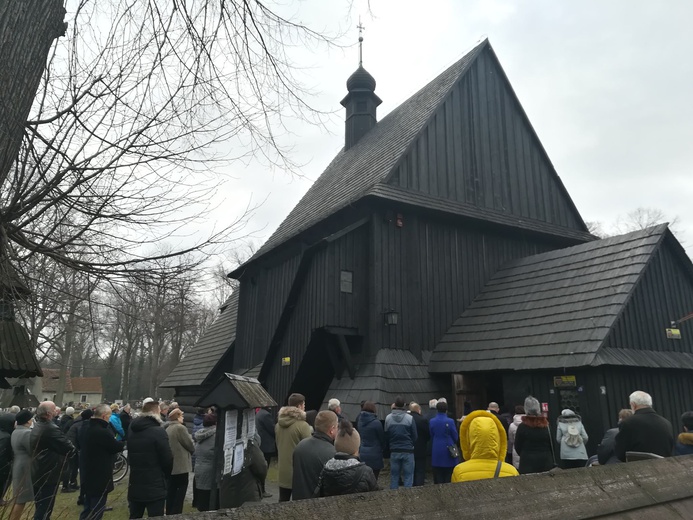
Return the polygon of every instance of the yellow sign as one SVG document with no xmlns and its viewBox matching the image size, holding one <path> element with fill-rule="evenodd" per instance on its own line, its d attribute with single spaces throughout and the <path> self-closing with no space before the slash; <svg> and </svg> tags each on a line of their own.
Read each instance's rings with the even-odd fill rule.
<svg viewBox="0 0 693 520">
<path fill-rule="evenodd" d="M 290 357 L 283 357 L 281 361 L 282 366 L 289 366 L 290 364 Z"/>
<path fill-rule="evenodd" d="M 553 381 L 554 379 L 554 387 L 564 388 L 569 387 L 576 387 L 576 376 L 569 375 L 567 376 L 554 376 Z"/>
<path fill-rule="evenodd" d="M 679 329 L 675 328 L 667 328 L 666 330 L 666 334 L 668 339 L 675 339 L 680 340 L 681 338 L 681 333 Z"/>
</svg>

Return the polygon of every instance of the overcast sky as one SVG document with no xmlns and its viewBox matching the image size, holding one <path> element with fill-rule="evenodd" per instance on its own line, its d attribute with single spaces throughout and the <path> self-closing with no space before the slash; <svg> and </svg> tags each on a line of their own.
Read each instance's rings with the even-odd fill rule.
<svg viewBox="0 0 693 520">
<path fill-rule="evenodd" d="M 377 80 L 376 92 L 384 102 L 378 109 L 379 120 L 466 53 L 483 37 L 488 37 L 520 101 L 584 221 L 602 221 L 607 231 L 617 217 L 642 206 L 660 209 L 670 218 L 680 217 L 680 236 L 690 255 L 693 251 L 693 48 L 693 2 L 595 1 L 567 2 L 552 0 L 519 2 L 515 0 L 449 1 L 371 0 L 354 0 L 351 10 L 338 0 L 289 2 L 289 7 L 300 19 L 317 28 L 350 30 L 342 44 L 357 41 L 356 24 L 360 13 L 364 26 L 364 66 Z M 303 70 L 302 77 L 315 94 L 309 101 L 320 109 L 335 112 L 328 124 L 328 130 L 299 125 L 289 139 L 303 177 L 268 170 L 256 162 L 238 166 L 221 194 L 227 202 L 215 215 L 221 225 L 229 218 L 231 205 L 244 205 L 247 200 L 266 201 L 255 213 L 248 227 L 260 243 L 271 234 L 343 145 L 344 112 L 339 102 L 346 93 L 345 81 L 358 65 L 356 45 L 349 48 L 296 50 L 295 61 Z"/>
</svg>

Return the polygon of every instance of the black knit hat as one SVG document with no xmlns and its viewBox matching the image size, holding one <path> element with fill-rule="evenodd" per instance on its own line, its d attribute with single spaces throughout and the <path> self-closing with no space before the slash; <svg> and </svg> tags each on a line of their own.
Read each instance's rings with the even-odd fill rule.
<svg viewBox="0 0 693 520">
<path fill-rule="evenodd" d="M 22 410 L 16 414 L 15 420 L 18 425 L 23 425 L 27 423 L 32 419 L 34 414 L 28 410 L 24 409 L 26 410 Z"/>
</svg>

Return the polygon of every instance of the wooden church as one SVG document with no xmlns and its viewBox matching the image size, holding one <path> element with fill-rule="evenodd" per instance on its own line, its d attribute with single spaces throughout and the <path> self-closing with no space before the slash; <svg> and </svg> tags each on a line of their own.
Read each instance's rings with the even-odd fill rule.
<svg viewBox="0 0 693 520">
<path fill-rule="evenodd" d="M 339 397 L 348 416 L 355 417 L 363 400 L 374 400 L 383 418 L 397 394 L 422 403 L 444 395 L 460 415 L 463 401 L 479 409 L 492 400 L 508 405 L 520 404 L 530 392 L 541 400 L 553 420 L 565 406 L 580 411 L 594 440 L 615 423 L 617 412 L 636 388 L 652 393 L 657 408 L 677 424 L 680 413 L 693 407 L 693 331 L 682 323 L 678 340 L 666 337 L 673 321 L 693 311 L 693 265 L 666 225 L 600 241 L 591 235 L 545 152 L 487 39 L 380 121 L 375 117 L 379 103 L 374 78 L 361 66 L 347 79 L 345 146 L 265 244 L 251 259 L 229 275 L 241 283 L 201 341 L 165 381 L 181 403 L 191 404 L 226 372 L 256 376 L 279 404 L 292 392 L 305 393 L 308 408 L 318 408 L 330 397 Z"/>
</svg>

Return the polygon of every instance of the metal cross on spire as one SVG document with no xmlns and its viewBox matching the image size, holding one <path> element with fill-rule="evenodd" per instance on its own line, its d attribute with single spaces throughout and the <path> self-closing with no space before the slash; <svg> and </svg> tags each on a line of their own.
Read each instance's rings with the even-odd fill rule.
<svg viewBox="0 0 693 520">
<path fill-rule="evenodd" d="M 358 23 L 357 27 L 359 30 L 359 66 L 360 68 L 362 65 L 362 57 L 363 59 L 362 46 L 363 38 L 362 33 L 364 29 L 365 31 L 365 26 L 362 25 L 360 17 L 359 18 L 359 25 Z"/>
</svg>

